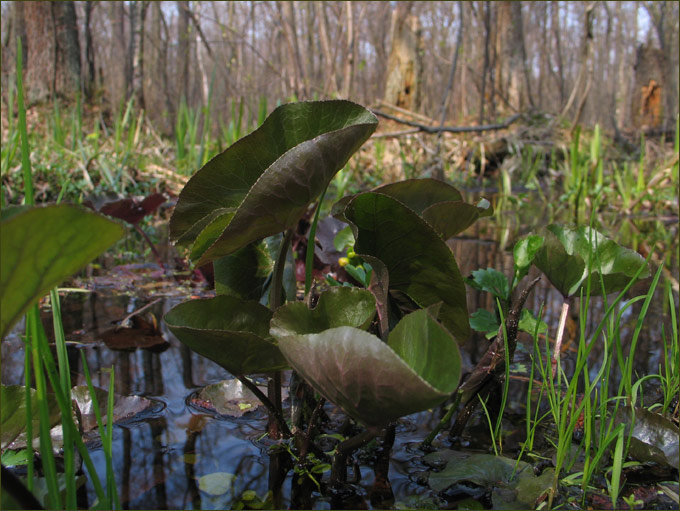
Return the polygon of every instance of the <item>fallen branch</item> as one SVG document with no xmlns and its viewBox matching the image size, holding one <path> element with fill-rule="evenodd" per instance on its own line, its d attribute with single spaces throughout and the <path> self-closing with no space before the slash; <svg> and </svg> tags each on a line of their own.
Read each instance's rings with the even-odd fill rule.
<svg viewBox="0 0 680 511">
<path fill-rule="evenodd" d="M 381 101 L 376 105 L 379 107 L 383 107 L 397 112 L 413 118 L 418 119 L 426 123 L 434 124 L 435 120 L 423 115 L 386 102 Z"/>
<path fill-rule="evenodd" d="M 375 139 L 378 138 L 386 138 L 399 137 L 405 135 L 419 133 L 421 130 L 418 128 L 409 128 L 411 129 L 401 130 L 402 131 L 389 132 L 374 134 L 371 138 Z"/>
<path fill-rule="evenodd" d="M 508 128 L 513 123 L 523 116 L 520 114 L 515 114 L 502 123 L 498 124 L 481 125 L 477 126 L 430 126 L 416 122 L 403 119 L 373 108 L 372 112 L 376 115 L 403 124 L 419 129 L 421 131 L 432 134 L 443 132 L 457 133 L 476 132 L 499 130 Z"/>
</svg>

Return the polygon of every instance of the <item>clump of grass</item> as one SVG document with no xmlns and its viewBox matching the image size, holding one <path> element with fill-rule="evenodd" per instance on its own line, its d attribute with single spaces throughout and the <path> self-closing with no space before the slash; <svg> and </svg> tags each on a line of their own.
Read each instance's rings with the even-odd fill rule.
<svg viewBox="0 0 680 511">
<path fill-rule="evenodd" d="M 637 276 L 608 304 L 605 296 L 605 313 L 592 334 L 586 338 L 586 327 L 589 309 L 591 283 L 589 278 L 580 296 L 580 333 L 573 376 L 567 375 L 558 357 L 556 370 L 553 376 L 551 347 L 546 336 L 544 349 L 539 344 L 537 332 L 533 335 L 534 345 L 530 381 L 537 375 L 543 383 L 536 403 L 532 405 L 531 390 L 527 399 L 527 441 L 521 451 L 532 450 L 537 426 L 550 417 L 556 426 L 555 454 L 555 473 L 549 501 L 549 508 L 561 484 L 578 484 L 582 492 L 582 505 L 593 477 L 613 444 L 614 451 L 610 466 L 605 472 L 610 473 L 609 494 L 615 507 L 619 495 L 621 475 L 632 429 L 617 421 L 617 410 L 623 405 L 633 406 L 634 387 L 639 383 L 633 380 L 632 362 L 635 358 L 638 337 L 662 272 L 658 269 L 646 294 L 627 301 L 622 307 L 618 308 Z M 624 358 L 620 331 L 621 317 L 626 310 L 639 301 L 643 301 L 628 352 Z M 583 434 L 579 449 L 584 457 L 583 470 L 571 474 L 575 458 L 570 455 L 572 440 L 581 422 Z M 623 369 L 620 383 L 616 392 L 612 393 L 613 364 L 615 360 Z M 590 357 L 593 348 L 603 342 L 603 360 L 595 362 Z M 547 401 L 548 411 L 543 415 L 539 412 L 543 398 Z M 594 362 L 600 365 L 592 379 Z"/>
<path fill-rule="evenodd" d="M 55 288 L 51 293 L 53 324 L 58 363 L 58 371 L 40 318 L 38 304 L 32 307 L 26 315 L 25 349 L 25 368 L 27 447 L 28 454 L 27 485 L 30 492 L 35 490 L 35 474 L 33 446 L 31 380 L 35 380 L 37 406 L 39 417 L 39 437 L 41 460 L 47 491 L 45 506 L 51 509 L 77 509 L 76 493 L 77 487 L 75 461 L 75 451 L 78 451 L 87 468 L 100 505 L 104 508 L 113 509 L 114 501 L 120 510 L 120 504 L 110 491 L 107 496 L 103 491 L 99 478 L 72 414 L 70 373 L 58 293 Z M 23 92 L 22 73 L 22 48 L 19 38 L 17 44 L 17 102 L 19 122 L 18 130 L 20 135 L 25 205 L 34 205 L 34 196 L 30 152 Z M 60 410 L 63 437 L 65 499 L 62 498 L 50 430 L 50 421 L 47 394 L 47 381 L 53 389 Z M 102 437 L 106 450 L 111 453 L 113 415 L 112 410 L 112 392 L 107 417 L 109 428 L 108 437 Z M 113 470 L 107 470 L 107 479 L 113 480 Z"/>
</svg>

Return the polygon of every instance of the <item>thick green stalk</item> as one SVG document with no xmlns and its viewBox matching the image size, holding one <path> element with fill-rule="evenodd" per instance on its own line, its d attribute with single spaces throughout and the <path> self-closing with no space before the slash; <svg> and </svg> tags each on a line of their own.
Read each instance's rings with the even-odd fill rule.
<svg viewBox="0 0 680 511">
<path fill-rule="evenodd" d="M 275 311 L 284 303 L 283 276 L 287 253 L 293 236 L 294 230 L 290 228 L 284 235 L 279 248 L 279 253 L 276 260 L 273 272 L 269 302 L 270 310 Z M 271 415 L 268 429 L 271 435 L 277 437 L 284 433 L 279 427 L 276 419 L 276 415 L 282 415 L 281 392 L 281 372 L 278 371 L 273 374 L 268 386 L 268 398 L 273 404 L 277 411 L 277 414 Z"/>
<path fill-rule="evenodd" d="M 321 195 L 316 210 L 313 221 L 310 227 L 308 238 L 305 265 L 305 298 L 308 295 L 312 285 L 313 263 L 315 248 L 315 237 L 321 206 L 327 189 L 326 187 Z"/>
</svg>

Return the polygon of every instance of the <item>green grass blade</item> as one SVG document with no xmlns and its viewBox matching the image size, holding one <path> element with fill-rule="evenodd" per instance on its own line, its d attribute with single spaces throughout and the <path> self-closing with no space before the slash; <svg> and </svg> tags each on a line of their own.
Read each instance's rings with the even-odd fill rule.
<svg viewBox="0 0 680 511">
<path fill-rule="evenodd" d="M 62 321 L 59 293 L 55 287 L 50 293 L 52 308 L 53 326 L 61 387 L 65 395 L 69 395 L 71 390 L 70 370 L 66 345 L 66 341 Z M 75 479 L 75 459 L 73 445 L 70 428 L 63 428 L 63 439 L 64 465 L 66 489 L 66 509 L 76 509 L 77 505 Z"/>
<path fill-rule="evenodd" d="M 26 422 L 27 446 L 27 488 L 32 492 L 34 488 L 34 471 L 33 428 L 32 405 L 31 387 L 32 379 L 32 370 L 30 354 L 32 351 L 32 344 L 28 319 L 32 310 L 26 316 L 26 321 L 27 329 L 25 337 L 24 364 L 24 384 L 26 393 L 25 397 L 26 415 L 27 413 Z"/>
<path fill-rule="evenodd" d="M 50 432 L 50 423 L 45 376 L 41 362 L 42 352 L 47 348 L 47 340 L 39 317 L 32 315 L 27 319 L 30 324 L 28 329 L 32 338 L 32 349 L 31 353 L 33 364 L 37 402 L 39 416 L 40 446 L 42 466 L 48 491 L 46 505 L 51 509 L 61 509 L 63 505 L 60 498 L 59 487 L 56 470 L 56 466 Z M 62 414 L 62 421 L 68 420 Z"/>
<path fill-rule="evenodd" d="M 26 119 L 26 113 L 24 101 L 24 96 L 22 76 L 22 48 L 20 38 L 17 38 L 17 60 L 16 69 L 18 116 L 19 129 L 21 137 L 21 144 L 22 166 L 24 185 L 25 204 L 30 205 L 34 205 L 34 195 L 30 159 L 30 155 Z"/>
<path fill-rule="evenodd" d="M 623 425 L 619 425 L 616 435 L 617 439 L 613 459 L 612 472 L 612 476 L 610 490 L 610 496 L 613 508 L 616 509 L 621 480 L 622 466 L 624 459 L 623 449 L 624 447 L 624 438 L 625 438 Z"/>
<path fill-rule="evenodd" d="M 55 363 L 48 345 L 46 337 L 43 335 L 40 339 L 41 346 L 40 350 L 42 358 L 42 363 L 46 372 L 62 415 L 62 426 L 65 428 L 70 428 L 72 437 L 87 469 L 101 508 L 106 509 L 111 509 L 110 504 L 106 504 L 106 496 L 88 451 L 81 437 L 77 425 L 73 422 L 73 417 L 70 413 L 71 409 L 71 404 L 70 393 L 66 396 L 63 392 L 60 385 L 59 378 Z M 103 508 L 100 504 L 104 502 Z"/>
</svg>

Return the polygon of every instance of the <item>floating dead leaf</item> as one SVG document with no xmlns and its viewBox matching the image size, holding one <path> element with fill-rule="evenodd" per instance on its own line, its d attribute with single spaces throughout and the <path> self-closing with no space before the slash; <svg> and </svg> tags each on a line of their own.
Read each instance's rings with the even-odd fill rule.
<svg viewBox="0 0 680 511">
<path fill-rule="evenodd" d="M 141 413 L 153 411 L 161 406 L 158 402 L 139 396 L 123 396 L 114 394 L 114 402 L 113 413 L 114 423 L 131 420 L 138 417 Z M 77 386 L 72 389 L 72 398 L 76 403 L 80 411 L 82 428 L 86 432 L 96 429 L 97 425 L 96 417 L 92 399 L 89 390 L 87 386 Z M 108 398 L 108 392 L 102 389 L 95 388 L 97 400 L 102 416 L 103 423 L 106 424 L 106 405 Z"/>
<path fill-rule="evenodd" d="M 257 397 L 237 379 L 231 379 L 205 386 L 198 392 L 192 395 L 189 400 L 192 405 L 223 415 L 237 417 L 239 417 L 249 412 L 256 410 L 261 404 Z M 259 389 L 266 393 L 266 388 L 262 387 Z"/>
</svg>

